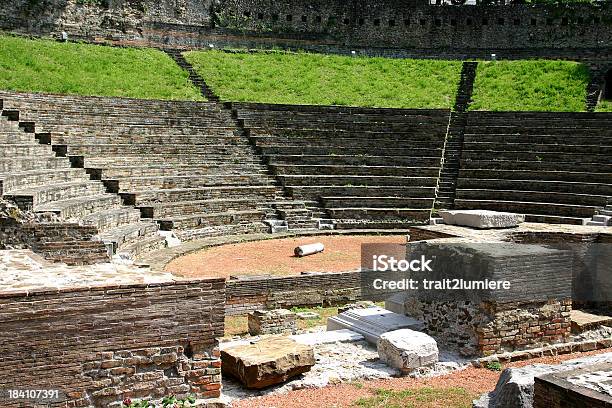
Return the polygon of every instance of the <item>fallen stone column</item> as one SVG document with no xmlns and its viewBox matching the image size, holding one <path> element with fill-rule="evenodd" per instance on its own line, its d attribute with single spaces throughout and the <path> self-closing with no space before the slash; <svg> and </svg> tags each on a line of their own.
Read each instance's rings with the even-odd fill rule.
<svg viewBox="0 0 612 408">
<path fill-rule="evenodd" d="M 321 243 L 316 243 L 314 244 L 309 244 L 296 247 L 294 251 L 295 256 L 300 257 L 306 256 L 322 252 L 324 251 L 324 245 Z"/>
</svg>

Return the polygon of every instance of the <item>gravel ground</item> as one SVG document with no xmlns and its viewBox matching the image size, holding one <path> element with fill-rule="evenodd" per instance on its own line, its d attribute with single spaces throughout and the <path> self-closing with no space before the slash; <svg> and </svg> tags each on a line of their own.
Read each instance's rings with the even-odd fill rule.
<svg viewBox="0 0 612 408">
<path fill-rule="evenodd" d="M 178 258 L 167 265 L 165 270 L 181 276 L 190 277 L 212 276 L 219 277 L 228 277 L 232 275 L 256 275 L 260 274 L 283 275 L 293 275 L 306 271 L 329 272 L 341 272 L 359 269 L 361 260 L 361 243 L 406 243 L 406 238 L 403 234 L 389 236 L 326 236 L 304 237 L 275 240 L 269 240 L 225 245 L 204 250 Z M 321 253 L 300 258 L 294 257 L 293 252 L 296 246 L 319 242 L 325 244 L 325 250 Z"/>
<path fill-rule="evenodd" d="M 313 389 L 309 388 L 294 390 L 284 393 L 274 392 L 265 396 L 252 397 L 232 402 L 232 408 L 324 408 L 350 407 L 357 399 L 373 395 L 373 391 L 379 388 L 395 390 L 401 390 L 409 388 L 432 387 L 439 388 L 462 387 L 469 391 L 479 394 L 493 390 L 496 384 L 500 373 L 486 369 L 469 366 L 464 369 L 454 370 L 445 374 L 429 376 L 419 378 L 407 377 L 401 377 L 397 378 L 389 377 L 328 386 L 323 388 Z M 557 364 L 563 361 L 585 356 L 611 352 L 612 348 L 585 353 L 576 353 L 559 356 L 547 357 L 512 363 L 504 367 L 520 367 L 536 363 L 547 364 Z M 224 393 L 230 390 L 224 389 Z"/>
</svg>

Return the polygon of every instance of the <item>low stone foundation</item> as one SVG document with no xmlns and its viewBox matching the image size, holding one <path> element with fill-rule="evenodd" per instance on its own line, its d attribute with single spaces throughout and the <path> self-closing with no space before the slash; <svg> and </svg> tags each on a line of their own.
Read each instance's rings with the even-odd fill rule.
<svg viewBox="0 0 612 408">
<path fill-rule="evenodd" d="M 259 310 L 249 313 L 248 318 L 248 325 L 250 335 L 275 334 L 294 333 L 297 329 L 296 314 L 282 308 L 268 311 Z"/>
<path fill-rule="evenodd" d="M 533 303 L 521 303 L 500 305 L 486 302 L 478 304 L 468 302 L 421 302 L 411 299 L 406 303 L 408 315 L 424 321 L 427 332 L 441 342 L 457 348 L 463 355 L 488 355 L 538 347 L 548 344 L 566 341 L 571 333 L 571 322 L 570 317 L 571 299 Z"/>
</svg>

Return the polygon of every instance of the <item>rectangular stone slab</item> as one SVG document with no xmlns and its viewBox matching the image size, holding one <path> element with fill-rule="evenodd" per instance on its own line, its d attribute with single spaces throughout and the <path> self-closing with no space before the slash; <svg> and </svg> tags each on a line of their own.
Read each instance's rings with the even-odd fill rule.
<svg viewBox="0 0 612 408">
<path fill-rule="evenodd" d="M 329 331 L 343 329 L 348 329 L 363 335 L 366 340 L 372 344 L 376 344 L 381 334 L 391 331 L 406 328 L 416 330 L 420 330 L 423 326 L 422 322 L 404 315 L 401 315 L 379 307 L 372 307 L 364 309 L 352 309 L 332 317 L 328 318 L 327 329 Z"/>
<path fill-rule="evenodd" d="M 315 363 L 314 352 L 312 347 L 297 342 L 287 337 L 273 336 L 261 340 L 253 344 L 241 345 L 221 349 L 222 373 L 236 378 L 248 388 L 259 389 L 284 382 L 293 377 L 308 371 Z"/>
<path fill-rule="evenodd" d="M 482 229 L 503 228 L 509 228 L 517 226 L 525 221 L 525 215 L 506 212 L 501 212 L 485 210 L 451 210 L 449 211 L 440 211 L 439 215 L 443 218 L 445 224 L 464 226 Z"/>
<path fill-rule="evenodd" d="M 351 330 L 345 329 L 339 329 L 341 330 L 336 330 L 324 332 L 306 333 L 298 335 L 293 335 L 289 337 L 301 344 L 312 345 L 324 344 L 340 342 L 352 342 L 364 340 L 364 336 Z"/>
</svg>

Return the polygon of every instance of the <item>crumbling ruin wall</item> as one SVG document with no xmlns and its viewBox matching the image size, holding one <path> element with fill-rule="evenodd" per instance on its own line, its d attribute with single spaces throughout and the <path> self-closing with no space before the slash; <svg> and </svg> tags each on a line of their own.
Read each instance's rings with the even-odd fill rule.
<svg viewBox="0 0 612 408">
<path fill-rule="evenodd" d="M 98 233 L 97 228 L 90 226 L 85 226 L 74 223 L 61 222 L 53 214 L 37 214 L 30 211 L 22 211 L 12 202 L 0 199 L 0 250 L 7 249 L 29 249 L 39 254 L 49 261 L 61 262 L 71 265 L 84 265 L 107 262 L 111 259 L 108 249 L 104 243 L 93 239 Z"/>
<path fill-rule="evenodd" d="M 484 57 L 495 51 L 501 58 L 516 56 L 521 58 L 536 57 L 599 59 L 610 59 L 612 7 L 604 2 L 598 6 L 590 4 L 481 6 L 430 6 L 425 2 L 318 0 L 309 1 L 293 0 L 274 1 L 266 0 L 165 0 L 158 2 L 151 0 L 18 0 L 4 3 L 0 8 L 0 29 L 32 34 L 57 35 L 65 30 L 72 38 L 182 48 L 207 48 L 211 43 L 216 46 L 277 47 L 347 53 L 355 49 L 371 54 L 393 56 Z"/>
</svg>

